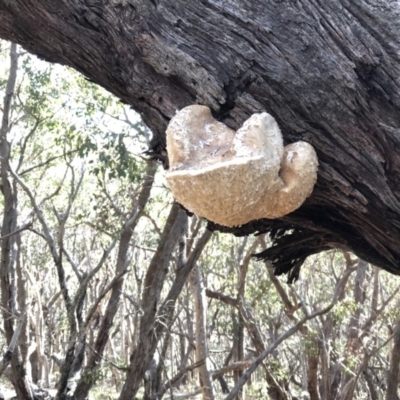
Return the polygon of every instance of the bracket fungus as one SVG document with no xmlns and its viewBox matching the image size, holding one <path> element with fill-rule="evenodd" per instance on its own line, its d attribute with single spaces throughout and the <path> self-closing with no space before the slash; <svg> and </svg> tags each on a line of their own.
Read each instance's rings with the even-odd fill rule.
<svg viewBox="0 0 400 400">
<path fill-rule="evenodd" d="M 275 119 L 266 112 L 252 115 L 237 132 L 229 128 L 224 124 L 215 120 L 207 106 L 193 105 L 180 110 L 171 120 L 167 129 L 167 148 L 171 167 L 166 174 L 167 183 L 177 201 L 190 211 L 213 222 L 229 227 L 242 225 L 250 221 L 263 218 L 273 219 L 281 217 L 299 208 L 312 191 L 317 179 L 318 160 L 313 147 L 308 143 L 299 141 L 284 147 L 281 132 Z"/>
</svg>

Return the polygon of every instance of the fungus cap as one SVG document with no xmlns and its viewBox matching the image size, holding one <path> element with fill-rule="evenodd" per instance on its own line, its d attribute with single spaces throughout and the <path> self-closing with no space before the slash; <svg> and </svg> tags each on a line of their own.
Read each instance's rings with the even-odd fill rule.
<svg viewBox="0 0 400 400">
<path fill-rule="evenodd" d="M 170 168 L 166 175 L 167 183 L 175 198 L 190 211 L 201 217 L 225 226 L 238 226 L 253 220 L 263 218 L 279 218 L 298 208 L 311 193 L 317 178 L 317 157 L 312 146 L 304 142 L 294 143 L 284 148 L 281 132 L 274 118 L 267 113 L 255 114 L 250 117 L 237 132 L 214 119 L 208 107 L 193 105 L 180 110 L 172 119 L 167 129 L 167 146 L 170 162 Z"/>
</svg>

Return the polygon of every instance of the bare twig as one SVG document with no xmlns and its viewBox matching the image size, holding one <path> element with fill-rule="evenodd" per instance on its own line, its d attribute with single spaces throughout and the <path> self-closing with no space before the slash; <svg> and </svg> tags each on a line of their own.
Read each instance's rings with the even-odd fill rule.
<svg viewBox="0 0 400 400">
<path fill-rule="evenodd" d="M 94 314 L 98 306 L 102 300 L 106 295 L 115 285 L 121 278 L 124 275 L 128 272 L 127 268 L 116 275 L 111 281 L 103 290 L 96 299 L 92 306 L 87 314 L 85 322 L 83 325 L 84 328 L 86 328 L 90 322 L 90 321 Z"/>
<path fill-rule="evenodd" d="M 252 374 L 268 355 L 272 352 L 285 340 L 297 332 L 306 322 L 330 311 L 338 301 L 341 288 L 346 282 L 349 275 L 357 269 L 354 267 L 346 270 L 346 271 L 336 286 L 332 302 L 326 307 L 319 311 L 307 315 L 281 335 L 257 357 L 250 367 L 245 371 L 235 386 L 224 400 L 233 400 L 237 394 Z"/>
<path fill-rule="evenodd" d="M 160 390 L 157 394 L 157 398 L 162 398 L 167 389 L 171 388 L 172 387 L 187 373 L 201 366 L 205 363 L 205 359 L 202 359 L 197 362 L 190 365 L 178 372 L 174 377 L 163 384 L 161 389 Z"/>
<path fill-rule="evenodd" d="M 0 240 L 3 240 L 21 232 L 30 228 L 31 227 L 33 222 L 31 221 L 18 228 L 14 231 L 1 237 L 0 236 Z"/>
<path fill-rule="evenodd" d="M 211 289 L 206 289 L 205 292 L 206 296 L 210 298 L 216 299 L 225 303 L 233 307 L 237 308 L 239 304 L 237 299 L 233 297 L 224 294 L 220 292 L 209 290 Z"/>
<path fill-rule="evenodd" d="M 106 250 L 104 250 L 102 258 L 101 258 L 96 267 L 85 276 L 80 283 L 80 285 L 75 295 L 72 304 L 71 311 L 72 313 L 75 309 L 83 293 L 86 289 L 90 281 L 93 277 L 101 268 L 104 264 L 117 242 L 117 239 L 114 239 L 111 243 Z"/>
</svg>

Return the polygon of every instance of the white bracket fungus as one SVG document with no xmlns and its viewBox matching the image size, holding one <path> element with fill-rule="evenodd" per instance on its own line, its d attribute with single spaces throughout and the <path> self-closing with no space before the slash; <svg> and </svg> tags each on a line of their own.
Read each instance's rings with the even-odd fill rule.
<svg viewBox="0 0 400 400">
<path fill-rule="evenodd" d="M 313 147 L 305 142 L 297 142 L 284 147 L 281 132 L 274 118 L 267 113 L 253 114 L 237 132 L 214 119 L 208 106 L 192 105 L 181 110 L 172 118 L 167 129 L 167 148 L 169 156 L 170 168 L 166 174 L 167 183 L 177 201 L 190 211 L 213 222 L 229 227 L 242 225 L 250 221 L 265 218 L 279 218 L 299 208 L 312 191 L 317 179 L 318 160 Z"/>
</svg>

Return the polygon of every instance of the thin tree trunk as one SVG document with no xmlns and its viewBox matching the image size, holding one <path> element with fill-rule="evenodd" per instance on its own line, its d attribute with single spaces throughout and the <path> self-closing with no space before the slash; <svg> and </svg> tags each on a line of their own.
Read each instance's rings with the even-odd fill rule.
<svg viewBox="0 0 400 400">
<path fill-rule="evenodd" d="M 387 377 L 387 387 L 386 400 L 399 400 L 398 391 L 399 381 L 400 375 L 400 320 L 397 320 L 396 326 L 394 330 L 393 343 L 393 347 L 391 352 L 390 365 Z"/>
<path fill-rule="evenodd" d="M 307 359 L 308 364 L 307 373 L 307 385 L 308 391 L 310 395 L 310 400 L 319 400 L 321 399 L 319 391 L 318 378 L 318 366 L 319 362 L 318 341 L 317 341 L 311 350 L 312 354 L 308 354 Z"/>
<path fill-rule="evenodd" d="M 233 310 L 237 312 L 232 313 L 233 326 L 234 332 L 233 346 L 234 354 L 234 358 L 236 362 L 244 361 L 244 334 L 245 324 L 243 318 L 237 310 Z M 242 374 L 242 370 L 238 369 L 239 370 L 234 370 L 234 381 L 235 385 L 240 378 Z M 242 400 L 244 396 L 243 397 L 244 391 L 244 386 L 238 393 L 235 400 Z"/>
<path fill-rule="evenodd" d="M 371 400 L 379 400 L 379 394 L 374 382 L 373 383 L 373 378 L 368 369 L 363 370 L 363 374 L 367 383 Z M 395 400 L 395 398 L 392 399 Z"/>
<path fill-rule="evenodd" d="M 350 320 L 347 331 L 348 333 L 345 351 L 346 358 L 345 365 L 346 365 L 350 359 L 356 366 L 360 356 L 359 351 L 361 345 L 360 338 L 360 319 L 363 305 L 365 301 L 365 282 L 368 268 L 368 264 L 362 260 L 359 260 L 356 277 L 355 276 L 354 297 L 355 309 Z M 340 400 L 352 400 L 354 396 L 354 391 L 356 387 L 356 382 L 353 383 L 354 377 L 354 370 L 351 374 L 343 370 L 343 376 L 341 384 Z"/>
<path fill-rule="evenodd" d="M 0 377 L 1 377 L 9 365 L 11 361 L 13 356 L 14 356 L 16 347 L 17 347 L 21 332 L 26 322 L 26 313 L 24 312 L 20 317 L 13 333 L 13 335 L 6 351 L 4 354 L 3 358 L 0 362 Z"/>
<path fill-rule="evenodd" d="M 259 245 L 264 239 L 262 235 L 261 237 L 253 241 L 252 245 L 248 249 L 245 255 L 243 255 L 247 242 L 247 238 L 243 239 L 242 243 L 238 250 L 238 259 L 237 261 L 239 265 L 237 292 L 237 298 L 240 300 L 245 298 L 246 279 L 251 258 Z M 234 344 L 236 347 L 235 355 L 236 357 L 235 361 L 239 362 L 244 360 L 244 338 L 245 322 L 239 310 L 237 311 L 236 330 Z M 234 379 L 235 385 L 242 375 L 242 370 L 239 369 L 234 371 Z M 242 400 L 244 397 L 244 392 L 245 388 L 243 387 L 238 393 L 235 400 Z"/>
<path fill-rule="evenodd" d="M 136 394 L 142 382 L 145 372 L 149 367 L 154 355 L 159 338 L 155 331 L 156 319 L 160 301 L 160 296 L 163 285 L 168 269 L 169 262 L 176 244 L 187 222 L 187 217 L 185 213 L 178 204 L 174 203 L 171 210 L 163 231 L 158 248 L 151 261 L 144 280 L 143 289 L 143 293 L 141 302 L 142 314 L 140 321 L 139 337 L 132 355 L 128 373 L 120 395 L 119 400 L 131 400 Z"/>
<path fill-rule="evenodd" d="M 192 271 L 189 280 L 193 298 L 194 299 L 194 303 L 196 326 L 195 332 L 196 348 L 196 361 L 206 360 L 198 369 L 200 380 L 203 400 L 214 400 L 214 390 L 209 367 L 208 354 L 207 323 L 206 302 L 204 288 L 201 273 L 199 267 L 196 265 Z"/>
<path fill-rule="evenodd" d="M 354 270 L 349 268 L 345 273 L 335 287 L 335 290 L 332 301 L 328 306 L 311 314 L 308 314 L 302 319 L 282 334 L 259 355 L 244 373 L 238 382 L 228 395 L 225 400 L 233 400 L 242 386 L 243 386 L 250 376 L 269 354 L 273 351 L 285 340 L 300 330 L 301 327 L 308 321 L 326 314 L 331 310 L 338 301 L 341 292 L 347 281 L 349 275 Z"/>
<path fill-rule="evenodd" d="M 122 275 L 113 288 L 109 301 L 97 335 L 95 343 L 92 349 L 86 366 L 83 372 L 75 392 L 75 396 L 77 400 L 83 400 L 87 398 L 90 390 L 95 382 L 96 371 L 100 368 L 104 350 L 109 338 L 110 331 L 113 325 L 115 315 L 117 313 L 124 281 Z M 121 234 L 115 271 L 116 277 L 123 272 L 127 266 L 128 253 L 130 246 L 130 242 L 136 226 L 142 214 L 150 196 L 151 189 L 153 185 L 155 173 L 157 168 L 156 164 L 150 161 L 147 166 L 143 185 L 133 211 L 129 219 L 130 221 L 124 228 Z"/>
<path fill-rule="evenodd" d="M 46 388 L 50 388 L 50 379 L 47 359 L 44 353 L 44 345 L 45 333 L 43 328 L 44 320 L 41 296 L 35 282 L 28 269 L 25 272 L 30 282 L 32 288 L 35 294 L 37 308 L 35 313 L 35 317 L 31 324 L 34 330 L 36 341 L 36 351 L 38 362 L 38 380 L 42 380 Z"/>
<path fill-rule="evenodd" d="M 16 272 L 18 281 L 17 288 L 17 298 L 19 310 L 27 310 L 27 280 L 23 272 L 22 257 L 22 247 L 21 234 L 17 234 L 16 237 L 17 252 L 16 265 Z M 31 351 L 30 350 L 30 345 L 31 341 L 29 337 L 29 329 L 28 318 L 26 317 L 22 326 L 20 337 L 19 346 L 23 363 L 25 364 L 28 378 L 30 382 L 38 383 L 33 380 L 32 373 L 32 367 L 31 363 L 29 359 Z M 16 190 L 15 186 L 13 190 Z"/>
<path fill-rule="evenodd" d="M 155 334 L 156 338 L 160 338 L 163 333 L 168 329 L 169 329 L 173 321 L 173 316 L 175 308 L 175 304 L 190 273 L 195 266 L 198 259 L 212 235 L 211 231 L 206 229 L 193 247 L 192 247 L 194 235 L 196 236 L 196 232 L 187 240 L 186 250 L 190 251 L 183 260 L 184 264 L 182 265 L 178 264 L 178 267 L 175 273 L 175 278 L 169 291 L 159 311 L 159 320 L 156 325 Z M 165 388 L 161 388 L 157 395 L 160 399 L 165 392 Z M 193 330 L 191 324 L 188 322 L 189 329 Z M 190 331 L 189 337 L 193 336 L 192 331 Z M 160 367 L 158 373 L 160 375 Z"/>
<path fill-rule="evenodd" d="M 11 234 L 16 231 L 17 223 L 17 194 L 15 190 L 15 186 L 10 183 L 9 172 L 10 144 L 7 137 L 10 127 L 9 121 L 16 80 L 18 65 L 18 61 L 17 46 L 12 43 L 10 51 L 11 66 L 6 87 L 6 93 L 4 98 L 2 123 L 0 130 L 0 164 L 2 183 L 1 187 L 4 201 L 4 208 L 1 231 L 1 236 L 5 237 L 1 242 L 1 265 L 0 263 L 2 313 L 5 333 L 7 343 L 11 343 L 14 336 L 14 319 L 17 315 L 16 293 L 17 289 L 15 271 L 15 254 L 13 254 L 15 243 L 15 235 Z M 12 374 L 12 382 L 17 394 L 18 398 L 22 400 L 32 400 L 33 396 L 30 384 L 27 379 L 26 369 L 19 351 L 19 347 L 15 344 L 11 358 Z"/>
</svg>

